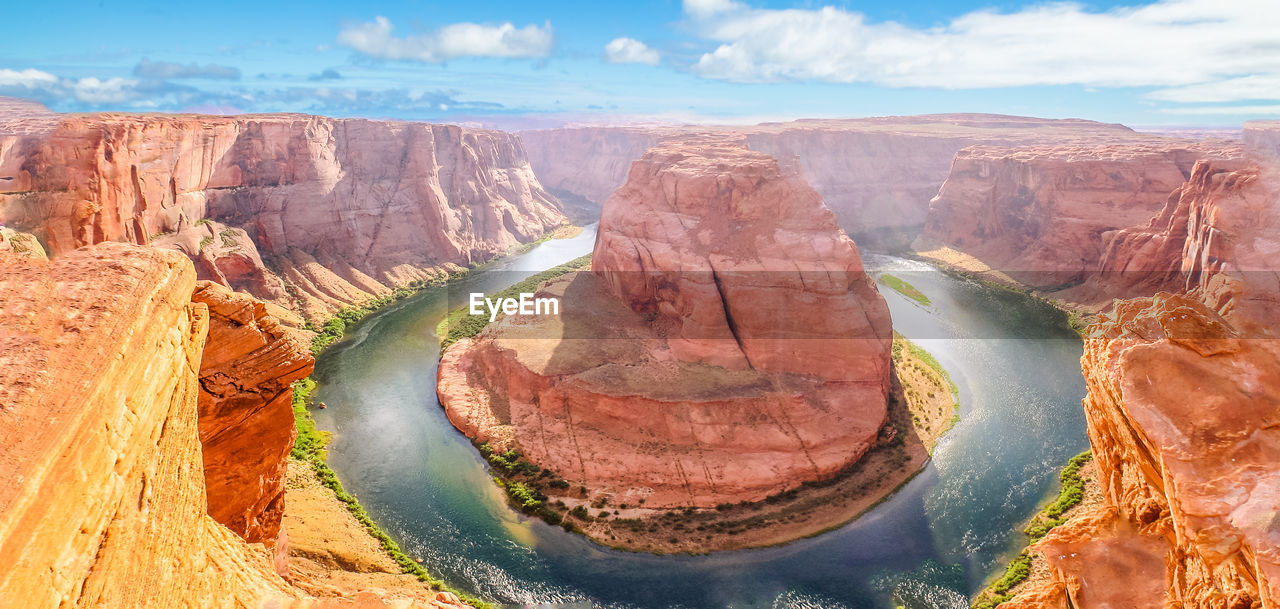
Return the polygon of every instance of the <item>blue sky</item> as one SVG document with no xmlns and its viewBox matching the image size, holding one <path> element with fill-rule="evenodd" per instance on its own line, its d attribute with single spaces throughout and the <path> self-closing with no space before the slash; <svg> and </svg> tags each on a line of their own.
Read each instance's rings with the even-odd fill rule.
<svg viewBox="0 0 1280 609">
<path fill-rule="evenodd" d="M 927 2 L 761 2 L 750 0 L 698 0 L 589 4 L 512 2 L 226 2 L 197 4 L 103 0 L 99 2 L 17 2 L 5 7 L 6 35 L 0 42 L 0 94 L 37 99 L 60 111 L 298 111 L 334 115 L 478 121 L 517 126 L 573 121 L 652 120 L 747 122 L 805 117 L 858 116 L 944 112 L 990 112 L 1055 117 L 1078 117 L 1137 125 L 1236 125 L 1248 118 L 1280 117 L 1280 4 L 1272 0 L 1179 0 L 1061 3 L 947 0 Z"/>
</svg>

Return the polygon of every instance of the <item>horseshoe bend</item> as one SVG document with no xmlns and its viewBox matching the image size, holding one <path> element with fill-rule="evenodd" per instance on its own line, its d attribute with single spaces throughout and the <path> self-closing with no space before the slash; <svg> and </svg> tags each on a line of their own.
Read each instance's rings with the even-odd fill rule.
<svg viewBox="0 0 1280 609">
<path fill-rule="evenodd" d="M 1280 119 L 1280 5 L 1268 1 L 1146 0 L 1083 2 L 804 3 L 797 0 L 689 0 L 651 4 L 310 2 L 303 11 L 277 4 L 34 3 L 7 2 L 0 66 L 0 609 L 1280 609 Z"/>
<path fill-rule="evenodd" d="M 757 502 L 840 475 L 886 438 L 891 389 L 889 309 L 862 265 L 856 245 L 838 228 L 833 215 L 796 171 L 783 171 L 772 157 L 749 150 L 743 141 L 723 136 L 671 141 L 654 147 L 633 164 L 628 181 L 605 204 L 590 269 L 545 284 L 539 293 L 558 297 L 565 310 L 560 316 L 512 316 L 444 352 L 437 391 L 452 423 L 491 452 L 518 454 L 567 483 L 564 494 L 534 482 L 566 509 L 623 507 L 627 523 L 668 514 Z M 707 535 L 665 548 L 694 551 L 779 540 L 747 534 L 734 542 Z M 617 527 L 595 521 L 586 531 L 605 543 L 653 549 L 663 546 L 614 532 Z M 795 531 L 809 534 L 853 517 L 839 510 Z"/>
</svg>

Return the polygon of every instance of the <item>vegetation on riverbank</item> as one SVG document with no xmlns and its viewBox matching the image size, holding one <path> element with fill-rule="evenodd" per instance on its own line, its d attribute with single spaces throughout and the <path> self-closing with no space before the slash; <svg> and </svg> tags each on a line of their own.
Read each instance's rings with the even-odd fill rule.
<svg viewBox="0 0 1280 609">
<path fill-rule="evenodd" d="M 478 315 L 471 315 L 467 306 L 461 306 L 449 312 L 436 328 L 436 335 L 441 338 L 441 353 L 448 347 L 461 339 L 473 337 L 490 323 L 488 311 Z M 590 266 L 592 255 L 588 254 L 534 275 L 490 296 L 495 299 L 518 298 L 521 293 L 533 293 L 546 282 L 571 272 L 581 270 Z"/>
<path fill-rule="evenodd" d="M 931 306 L 931 300 L 922 292 L 914 286 L 906 281 L 894 275 L 887 273 L 881 273 L 878 278 L 886 285 L 895 291 L 912 300 L 924 306 Z"/>
<path fill-rule="evenodd" d="M 1060 488 L 1057 498 L 1031 519 L 1023 531 L 1027 538 L 1027 547 L 1043 538 L 1049 531 L 1065 522 L 1067 513 L 1079 505 L 1085 498 L 1085 481 L 1080 472 L 1093 458 L 1089 450 L 1071 458 L 1059 474 Z M 999 605 L 1012 599 L 1014 595 L 1013 589 L 1028 580 L 1032 575 L 1034 562 L 1041 559 L 1032 556 L 1028 549 L 1024 549 L 1020 554 L 1009 562 L 1000 578 L 996 580 L 973 598 L 972 609 L 994 609 Z"/>
<path fill-rule="evenodd" d="M 312 355 L 317 356 L 327 348 L 344 337 L 347 328 L 378 310 L 415 295 L 422 290 L 441 287 L 460 280 L 475 272 L 482 270 L 507 257 L 527 253 L 535 247 L 552 239 L 565 239 L 578 236 L 582 231 L 582 227 L 565 224 L 552 229 L 536 240 L 513 248 L 504 255 L 495 256 L 484 262 L 472 264 L 468 267 L 454 267 L 439 273 L 429 279 L 414 281 L 404 286 L 397 287 L 389 293 L 369 300 L 358 306 L 344 307 L 317 327 L 308 320 L 304 328 L 315 333 L 311 345 Z"/>
<path fill-rule="evenodd" d="M 337 498 L 374 539 L 378 541 L 385 552 L 404 572 L 437 589 L 454 593 L 466 603 L 478 609 L 493 609 L 491 604 L 449 587 L 443 581 L 431 576 L 422 565 L 406 554 L 392 538 L 373 521 L 354 495 L 347 493 L 333 470 L 327 465 L 325 448 L 329 440 L 329 434 L 316 428 L 313 418 L 306 407 L 316 383 L 308 377 L 293 384 L 293 407 L 298 435 L 291 456 L 304 461 L 312 468 L 321 484 L 332 491 Z"/>
<path fill-rule="evenodd" d="M 354 495 L 347 493 L 326 460 L 326 450 L 331 434 L 318 429 L 307 407 L 317 383 L 312 379 L 306 378 L 294 383 L 292 390 L 292 406 L 298 435 L 290 455 L 309 464 L 318 478 L 381 545 L 383 549 L 404 572 L 438 589 L 456 594 L 466 603 L 478 609 L 491 609 L 491 604 L 448 587 L 443 581 L 431 576 L 422 565 L 404 553 L 397 543 L 371 519 Z M 499 256 L 467 268 L 460 268 L 400 287 L 383 296 L 369 300 L 359 306 L 343 308 L 319 327 L 307 322 L 306 329 L 315 332 L 310 348 L 313 355 L 318 356 L 327 348 L 343 338 L 348 328 L 378 310 L 408 298 L 425 289 L 442 287 L 489 266 L 505 256 Z M 537 245 L 551 239 L 573 237 L 581 233 L 581 227 L 563 225 L 551 231 L 538 240 L 513 249 L 507 256 L 527 253 Z"/>
<path fill-rule="evenodd" d="M 898 336 L 893 345 L 894 380 L 886 422 L 869 453 L 827 479 L 806 481 L 754 502 L 725 503 L 714 508 L 649 508 L 642 500 L 591 492 L 586 488 L 570 483 L 555 472 L 525 460 L 518 450 L 496 451 L 487 443 L 476 446 L 491 466 L 492 475 L 516 509 L 571 531 L 579 532 L 601 545 L 638 552 L 699 554 L 714 551 L 775 545 L 814 535 L 842 526 L 878 504 L 912 478 L 927 462 L 939 439 L 957 421 L 956 387 L 938 361 L 921 348 Z"/>
</svg>

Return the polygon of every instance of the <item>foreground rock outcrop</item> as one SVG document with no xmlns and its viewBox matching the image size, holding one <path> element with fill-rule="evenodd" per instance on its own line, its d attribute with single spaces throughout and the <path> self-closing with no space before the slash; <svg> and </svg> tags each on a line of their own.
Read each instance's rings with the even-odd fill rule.
<svg viewBox="0 0 1280 609">
<path fill-rule="evenodd" d="M 1175 603 L 1190 607 L 1275 607 L 1280 600 L 1280 544 L 1275 527 L 1280 515 L 1280 347 L 1275 340 L 1241 339 L 1225 320 L 1196 300 L 1164 293 L 1156 297 L 1123 301 L 1097 326 L 1098 334 L 1088 342 L 1083 362 L 1089 389 L 1085 410 L 1107 505 L 1054 529 L 1036 546 L 1065 585 L 1074 607 L 1165 607 Z"/>
<path fill-rule="evenodd" d="M 445 352 L 440 368 L 438 394 L 452 422 L 468 435 L 501 451 L 516 448 L 529 460 L 588 490 L 576 503 L 601 500 L 657 508 L 756 501 L 805 481 L 829 477 L 859 459 L 872 445 L 885 420 L 890 377 L 890 322 L 886 304 L 862 269 L 856 246 L 839 229 L 818 195 L 795 172 L 782 169 L 774 159 L 748 150 L 739 139 L 707 138 L 661 143 L 633 165 L 627 183 L 606 203 L 591 271 L 549 284 L 539 294 L 561 298 L 561 316 L 508 316 L 473 339 L 461 341 Z"/>
<path fill-rule="evenodd" d="M 242 471 L 206 488 L 206 470 L 230 472 L 228 460 L 289 447 L 293 430 L 271 427 L 279 412 L 273 392 L 310 367 L 310 356 L 281 340 L 269 317 L 246 298 L 203 285 L 195 303 L 196 274 L 188 259 L 176 252 L 106 242 L 63 255 L 53 261 L 0 258 L 0 437 L 0 596 L 9 605 L 33 608 L 74 607 L 117 608 L 152 607 L 351 607 L 350 590 L 333 590 L 323 598 L 305 593 L 280 576 L 271 530 L 280 530 L 270 458 L 246 462 Z M 454 607 L 457 599 L 366 595 L 357 600 L 363 607 Z M 210 515 L 236 502 L 244 502 L 228 520 L 250 536 L 264 536 L 268 545 L 251 543 Z M 223 430 L 201 442 L 211 419 Z"/>
<path fill-rule="evenodd" d="M 200 281 L 192 294 L 192 301 L 207 306 L 209 330 L 199 369 L 198 424 L 210 516 L 249 542 L 264 543 L 275 548 L 277 557 L 284 557 L 287 541 L 281 534 L 287 458 L 295 439 L 291 384 L 310 375 L 315 363 L 306 345 L 291 336 L 267 311 L 264 304 L 246 295 L 232 292 L 213 282 Z M 287 573 L 282 561 L 276 567 Z"/>
<path fill-rule="evenodd" d="M 565 220 L 554 197 L 545 192 L 529 166 L 520 139 L 511 134 L 453 126 L 284 114 L 225 117 L 184 115 L 0 116 L 0 224 L 35 234 L 55 258 L 83 245 L 114 241 L 179 248 L 196 262 L 200 277 L 301 312 L 316 321 L 344 306 L 389 293 L 393 287 L 436 277 L 450 269 L 483 260 L 537 238 Z"/>
</svg>

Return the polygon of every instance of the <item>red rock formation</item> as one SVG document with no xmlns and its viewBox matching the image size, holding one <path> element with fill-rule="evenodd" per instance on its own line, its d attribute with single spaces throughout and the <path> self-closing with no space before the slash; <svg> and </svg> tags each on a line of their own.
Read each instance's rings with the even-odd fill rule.
<svg viewBox="0 0 1280 609">
<path fill-rule="evenodd" d="M 281 531 L 287 459 L 296 435 L 291 404 L 291 384 L 309 375 L 315 364 L 308 348 L 288 335 L 260 301 L 210 282 L 198 282 L 191 300 L 208 306 L 209 334 L 200 364 L 199 429 L 210 516 L 250 542 L 265 543 L 276 549 L 278 571 L 288 573 L 283 563 L 286 547 Z"/>
<path fill-rule="evenodd" d="M 1238 146 L 1216 142 L 1162 142 L 1040 146 L 1008 148 L 982 146 L 967 148 L 957 153 L 948 178 L 930 204 L 929 218 L 924 237 L 958 249 L 1028 285 L 1051 286 L 1081 281 L 1097 267 L 1115 230 L 1144 225 L 1158 212 L 1169 193 L 1183 184 L 1197 159 L 1241 156 Z"/>
<path fill-rule="evenodd" d="M 530 160 L 543 183 L 550 189 L 572 193 L 600 205 L 625 181 L 629 165 L 661 138 L 705 132 L 739 134 L 746 137 L 751 148 L 773 156 L 786 166 L 797 165 L 835 214 L 841 226 L 851 233 L 891 229 L 915 229 L 925 222 L 929 201 L 946 178 L 954 154 L 962 148 L 977 144 L 1004 145 L 1082 141 L 1109 141 L 1144 137 L 1122 126 L 1079 120 L 1056 120 L 980 114 L 941 114 L 935 115 L 857 119 L 818 119 L 740 127 L 584 127 L 520 132 L 529 146 Z"/>
<path fill-rule="evenodd" d="M 676 134 L 678 129 L 659 127 L 581 127 L 524 131 L 519 133 L 527 148 L 529 161 L 541 183 L 558 194 L 570 196 L 562 198 L 581 197 L 591 204 L 601 207 L 611 194 L 625 182 L 630 165 L 663 137 Z"/>
<path fill-rule="evenodd" d="M 1280 320 L 1280 283 L 1277 279 L 1280 219 L 1275 207 L 1280 198 L 1280 171 L 1275 171 L 1280 155 L 1269 156 L 1267 131 L 1251 123 L 1246 130 L 1248 159 L 1236 161 L 1209 161 L 1197 163 L 1189 180 L 1169 197 L 1161 213 L 1146 225 L 1118 232 L 1110 243 L 1097 269 L 1084 285 L 1070 293 L 1072 299 L 1084 302 L 1108 303 L 1110 299 L 1147 295 L 1162 290 L 1190 293 L 1249 333 L 1271 334 L 1268 328 Z"/>
<path fill-rule="evenodd" d="M 1186 606 L 1275 607 L 1280 598 L 1280 543 L 1274 532 L 1280 513 L 1280 346 L 1275 340 L 1240 339 L 1226 321 L 1200 303 L 1182 296 L 1164 295 L 1119 302 L 1114 311 L 1101 320 L 1082 360 L 1089 391 L 1084 403 L 1094 453 L 1109 514 L 1085 514 L 1044 539 L 1039 546 L 1060 579 L 1067 581 L 1074 607 L 1163 606 L 1176 601 Z M 1109 567 L 1070 553 L 1096 547 L 1098 556 L 1108 556 Z M 1142 589 L 1135 582 L 1151 587 L 1151 594 L 1138 594 L 1142 603 L 1116 605 L 1106 599 L 1133 597 Z"/>
<path fill-rule="evenodd" d="M 449 595 L 425 602 L 362 593 L 356 600 L 308 598 L 273 570 L 271 552 L 234 534 L 208 514 L 198 402 L 203 402 L 201 371 L 206 388 L 234 374 L 243 388 L 271 386 L 274 373 L 293 374 L 280 340 L 253 351 L 251 360 L 225 361 L 253 342 L 244 338 L 256 328 L 271 336 L 270 322 L 256 306 L 241 307 L 243 296 L 218 295 L 206 287 L 202 291 L 221 313 L 212 316 L 207 305 L 190 301 L 197 281 L 191 263 L 179 253 L 108 242 L 66 254 L 52 261 L 0 257 L 0 490 L 0 596 L 6 606 L 40 609 L 75 607 L 107 609 L 164 606 L 189 607 L 459 607 Z M 211 317 L 228 316 L 208 335 Z M 252 324 L 234 329 L 238 319 Z M 230 336 L 234 344 L 214 343 Z"/>
<path fill-rule="evenodd" d="M 683 361 L 702 362 L 726 368 L 809 374 L 830 380 L 867 383 L 887 389 L 889 321 L 887 306 L 865 273 L 855 245 L 838 227 L 833 214 L 799 175 L 779 169 L 777 161 L 729 140 L 671 142 L 654 148 L 633 165 L 626 185 L 612 196 L 602 216 L 593 257 L 593 271 L 602 276 L 615 295 L 637 313 L 656 317 L 653 323 L 670 326 L 665 335 L 674 353 Z"/>
<path fill-rule="evenodd" d="M 1082 364 L 1089 391 L 1083 404 L 1106 505 L 1060 525 L 1034 547 L 1046 557 L 1057 585 L 1066 587 L 1073 607 L 1218 607 L 1233 609 L 1280 607 L 1280 389 L 1280 342 L 1273 338 L 1280 323 L 1275 307 L 1280 286 L 1275 233 L 1280 213 L 1275 133 L 1252 123 L 1246 130 L 1250 163 L 1198 163 L 1191 180 L 1171 198 L 1163 213 L 1144 232 L 1134 231 L 1117 240 L 1130 252 L 1129 263 L 1156 265 L 1183 293 L 1120 301 L 1090 329 Z M 1015 600 L 1023 606 L 1062 606 L 1054 603 L 1036 605 L 1026 593 Z M 1117 255 L 1126 251 L 1119 245 L 1109 253 Z"/>
<path fill-rule="evenodd" d="M 179 247 L 199 261 L 201 276 L 320 317 L 351 301 L 342 297 L 348 293 L 358 299 L 388 292 L 390 287 L 433 276 L 445 268 L 481 260 L 533 239 L 564 220 L 557 203 L 542 188 L 528 166 L 520 140 L 510 134 L 451 126 L 293 115 L 200 116 L 103 114 L 62 117 L 52 131 L 28 129 L 11 120 L 0 128 L 0 178 L 0 222 L 40 236 L 54 257 L 85 244 L 116 240 L 144 244 L 177 232 Z M 290 272 L 300 257 L 326 260 L 335 282 L 292 281 Z M 261 264 L 260 254 L 276 259 L 294 293 Z M 212 227 L 197 224 L 206 218 L 220 222 Z"/>
<path fill-rule="evenodd" d="M 886 304 L 862 269 L 855 245 L 840 231 L 818 195 L 793 172 L 781 171 L 775 160 L 724 139 L 672 142 L 655 147 L 633 166 L 627 184 L 609 200 L 602 219 L 592 272 L 554 283 L 543 292 L 561 297 L 562 316 L 509 316 L 473 340 L 458 342 L 443 355 L 437 391 L 451 421 L 468 435 L 501 448 L 519 448 L 529 460 L 554 470 L 574 484 L 624 503 L 645 499 L 647 507 L 696 506 L 760 499 L 804 481 L 826 477 L 853 463 L 870 447 L 884 421 L 889 380 L 890 327 Z"/>
</svg>

